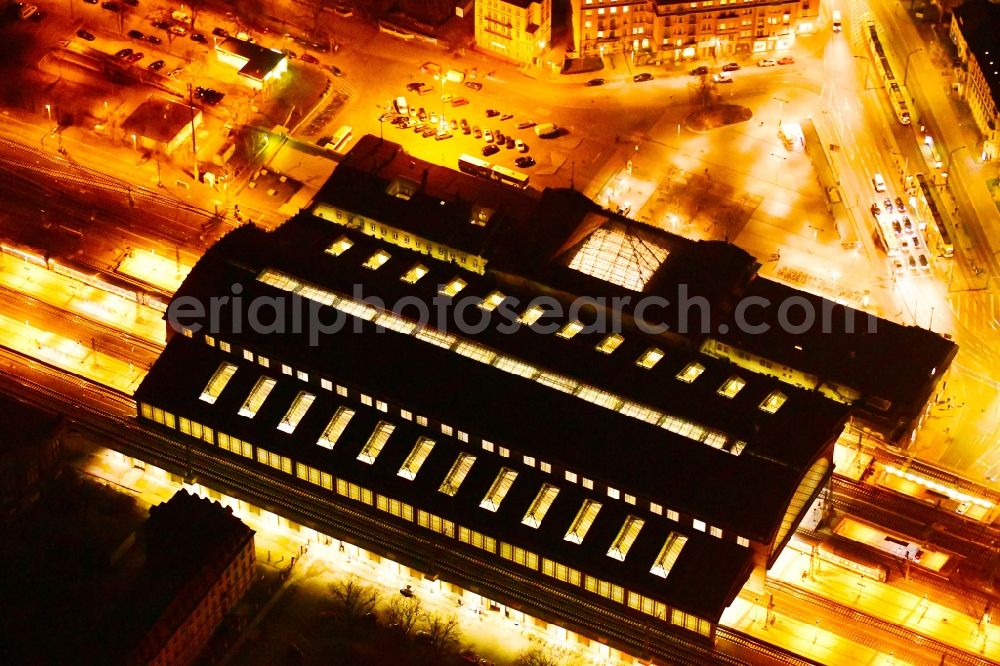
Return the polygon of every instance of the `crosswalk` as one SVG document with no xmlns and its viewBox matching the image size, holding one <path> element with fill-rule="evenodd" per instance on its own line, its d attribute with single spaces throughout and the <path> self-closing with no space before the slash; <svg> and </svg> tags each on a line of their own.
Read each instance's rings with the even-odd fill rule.
<svg viewBox="0 0 1000 666">
<path fill-rule="evenodd" d="M 973 291 L 950 294 L 948 300 L 956 318 L 971 330 L 976 332 L 993 331 L 1000 331 L 1000 291 L 992 290 L 988 291 Z"/>
</svg>

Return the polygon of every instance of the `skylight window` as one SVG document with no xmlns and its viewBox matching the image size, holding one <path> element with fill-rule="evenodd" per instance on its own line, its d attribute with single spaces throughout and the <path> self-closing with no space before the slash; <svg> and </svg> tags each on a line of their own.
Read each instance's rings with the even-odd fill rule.
<svg viewBox="0 0 1000 666">
<path fill-rule="evenodd" d="M 461 453 L 456 459 L 440 487 L 439 491 L 450 496 L 454 496 L 463 482 L 476 459 L 476 457 L 466 453 Z"/>
<path fill-rule="evenodd" d="M 633 291 L 641 292 L 656 271 L 668 256 L 668 250 L 651 234 L 638 233 L 623 226 L 609 224 L 594 231 L 583 243 L 570 262 L 569 268 Z"/>
<path fill-rule="evenodd" d="M 764 411 L 772 414 L 776 413 L 787 400 L 787 396 L 778 390 L 775 390 L 770 393 L 760 405 L 759 408 Z"/>
<path fill-rule="evenodd" d="M 635 516 L 629 515 L 626 519 L 622 527 L 607 554 L 608 556 L 623 562 L 644 524 L 644 520 Z"/>
<path fill-rule="evenodd" d="M 664 579 L 667 577 L 679 556 L 688 539 L 686 536 L 675 532 L 671 532 L 665 542 L 653 564 L 649 572 Z"/>
<path fill-rule="evenodd" d="M 285 415 L 277 426 L 279 430 L 288 433 L 292 433 L 295 429 L 310 407 L 315 399 L 315 396 L 304 391 L 300 391 L 295 398 Z"/>
<path fill-rule="evenodd" d="M 566 540 L 574 543 L 581 544 L 602 506 L 599 502 L 587 499 L 583 503 L 572 523 L 564 538 Z"/>
<path fill-rule="evenodd" d="M 735 375 L 728 378 L 717 391 L 719 395 L 721 395 L 727 398 L 734 398 L 747 383 L 741 378 Z"/>
<path fill-rule="evenodd" d="M 218 367 L 209 380 L 200 396 L 200 400 L 204 401 L 210 404 L 214 404 L 224 388 L 237 370 L 237 366 L 223 361 Z"/>
<path fill-rule="evenodd" d="M 607 336 L 596 346 L 596 349 L 602 353 L 609 354 L 616 350 L 622 343 L 625 339 L 620 335 L 615 333 Z"/>
<path fill-rule="evenodd" d="M 580 332 L 584 328 L 583 324 L 577 321 L 571 321 L 563 326 L 556 334 L 559 337 L 565 339 L 571 339 Z"/>
<path fill-rule="evenodd" d="M 276 380 L 265 376 L 259 378 L 238 413 L 242 416 L 253 418 L 256 414 L 276 384 Z"/>
<path fill-rule="evenodd" d="M 652 369 L 664 356 L 664 351 L 654 347 L 645 351 L 636 363 L 639 366 L 646 369 Z"/>
<path fill-rule="evenodd" d="M 705 368 L 700 363 L 694 362 L 689 362 L 681 372 L 676 375 L 676 378 L 681 381 L 688 383 L 692 383 L 696 379 L 704 372 Z"/>
<path fill-rule="evenodd" d="M 339 256 L 352 247 L 354 243 L 347 236 L 341 236 L 325 250 L 325 252 L 334 256 Z"/>
<path fill-rule="evenodd" d="M 331 419 L 317 443 L 320 446 L 332 450 L 335 444 L 343 433 L 355 412 L 347 407 L 340 407 Z"/>
<path fill-rule="evenodd" d="M 384 421 L 380 421 L 373 432 L 368 441 L 357 457 L 358 460 L 369 464 L 373 464 L 394 430 L 396 426 Z"/>
<path fill-rule="evenodd" d="M 391 255 L 384 250 L 380 250 L 375 253 L 364 263 L 364 267 L 372 270 L 376 270 L 386 263 L 389 259 Z"/>
<path fill-rule="evenodd" d="M 485 297 L 479 307 L 487 312 L 492 311 L 497 307 L 505 300 L 506 296 L 502 293 L 498 291 L 493 291 Z"/>
<path fill-rule="evenodd" d="M 398 472 L 398 476 L 413 480 L 421 467 L 433 449 L 435 442 L 427 437 L 420 437 Z"/>
<path fill-rule="evenodd" d="M 544 309 L 537 305 L 529 307 L 518 319 L 518 321 L 523 324 L 530 326 L 539 320 L 544 313 Z"/>
<path fill-rule="evenodd" d="M 455 296 L 467 286 L 467 282 L 461 278 L 456 277 L 441 288 L 439 293 L 451 297 Z"/>
<path fill-rule="evenodd" d="M 534 528 L 538 528 L 559 492 L 559 488 L 553 485 L 546 483 L 541 488 L 529 508 L 522 521 L 523 524 Z"/>
<path fill-rule="evenodd" d="M 500 471 L 489 490 L 480 504 L 480 507 L 494 512 L 498 510 L 500 504 L 505 497 L 517 476 L 517 472 L 511 469 L 504 467 Z"/>
<path fill-rule="evenodd" d="M 427 274 L 430 270 L 425 266 L 419 263 L 410 268 L 401 278 L 401 280 L 410 284 L 414 284 Z"/>
</svg>

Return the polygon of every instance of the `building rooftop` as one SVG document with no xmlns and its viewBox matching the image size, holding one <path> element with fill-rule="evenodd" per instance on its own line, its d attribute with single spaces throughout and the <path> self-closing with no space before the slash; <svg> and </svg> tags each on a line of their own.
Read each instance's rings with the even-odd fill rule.
<svg viewBox="0 0 1000 666">
<path fill-rule="evenodd" d="M 58 430 L 62 417 L 35 407 L 10 396 L 0 395 L 0 454 L 26 447 L 33 447 L 50 437 Z"/>
<path fill-rule="evenodd" d="M 248 61 L 240 70 L 240 74 L 255 80 L 262 81 L 268 73 L 275 69 L 286 57 L 283 53 L 251 42 L 233 37 L 227 37 L 216 43 L 215 49 L 244 59 Z"/>
<path fill-rule="evenodd" d="M 161 97 L 151 96 L 138 107 L 125 121 L 122 126 L 122 130 L 127 134 L 134 133 L 140 136 L 148 138 L 160 143 L 169 143 L 186 127 L 192 122 L 192 109 L 189 105 Z M 194 113 L 195 118 L 200 115 L 201 111 L 195 108 Z"/>
<path fill-rule="evenodd" d="M 954 18 L 958 21 L 970 51 L 974 54 L 977 62 L 990 89 L 995 103 L 1000 109 L 1000 47 L 997 37 L 1000 32 L 1000 3 L 993 0 L 967 0 L 951 8 Z"/>
</svg>

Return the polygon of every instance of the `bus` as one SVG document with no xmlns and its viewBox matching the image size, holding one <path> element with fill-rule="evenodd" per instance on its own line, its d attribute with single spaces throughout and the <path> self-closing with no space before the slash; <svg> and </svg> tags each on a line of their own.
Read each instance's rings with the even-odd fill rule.
<svg viewBox="0 0 1000 666">
<path fill-rule="evenodd" d="M 343 149 L 353 136 L 353 130 L 351 126 L 345 125 L 339 128 L 329 141 L 325 144 L 325 148 L 333 152 L 347 152 Z"/>
<path fill-rule="evenodd" d="M 928 247 L 934 246 L 945 257 L 954 257 L 954 247 L 951 235 L 941 215 L 932 189 L 923 173 L 917 173 L 916 178 L 920 191 L 918 199 L 918 213 L 927 220 L 926 230 L 928 243 Z"/>
<path fill-rule="evenodd" d="M 906 101 L 907 95 L 904 87 L 896 80 L 883 46 L 878 35 L 877 28 L 874 22 L 870 21 L 866 24 L 865 36 L 866 36 L 874 67 L 885 88 L 894 112 L 900 124 L 908 125 L 911 121 Z"/>
<path fill-rule="evenodd" d="M 494 166 L 492 170 L 492 179 L 506 184 L 521 188 L 525 188 L 528 186 L 529 176 L 523 173 L 500 166 Z"/>
<path fill-rule="evenodd" d="M 463 153 L 459 158 L 458 162 L 459 170 L 466 174 L 486 179 L 492 178 L 492 165 L 488 162 L 482 159 L 472 156 Z"/>
<path fill-rule="evenodd" d="M 886 215 L 880 215 L 876 216 L 876 222 L 875 226 L 878 239 L 886 253 L 886 256 L 893 257 L 900 255 L 900 245 L 895 233 L 891 227 L 890 216 L 891 211 L 886 211 Z"/>
</svg>

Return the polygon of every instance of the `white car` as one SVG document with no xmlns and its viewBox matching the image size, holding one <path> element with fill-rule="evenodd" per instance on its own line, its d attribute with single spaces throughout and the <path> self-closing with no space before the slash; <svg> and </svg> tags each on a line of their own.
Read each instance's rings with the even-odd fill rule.
<svg viewBox="0 0 1000 666">
<path fill-rule="evenodd" d="M 765 58 L 757 61 L 757 65 L 760 67 L 770 67 L 776 65 L 776 61 L 770 58 Z"/>
<path fill-rule="evenodd" d="M 528 151 L 528 147 L 522 140 L 518 139 L 515 142 L 515 147 L 518 152 L 525 153 Z"/>
<path fill-rule="evenodd" d="M 486 143 L 492 143 L 493 139 L 493 136 L 491 130 L 487 129 L 486 129 L 483 134 L 483 138 Z"/>
<path fill-rule="evenodd" d="M 713 75 L 713 80 L 717 83 L 732 83 L 733 79 L 732 75 L 728 72 L 720 72 Z"/>
</svg>

